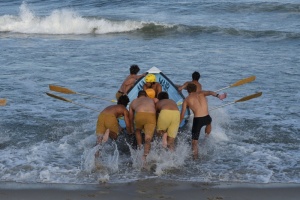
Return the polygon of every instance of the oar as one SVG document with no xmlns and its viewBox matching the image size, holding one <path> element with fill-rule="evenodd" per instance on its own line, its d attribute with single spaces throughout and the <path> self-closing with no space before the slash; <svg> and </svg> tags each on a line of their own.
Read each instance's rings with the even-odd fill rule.
<svg viewBox="0 0 300 200">
<path fill-rule="evenodd" d="M 0 106 L 5 106 L 7 102 L 6 99 L 0 99 Z"/>
<path fill-rule="evenodd" d="M 73 101 L 59 96 L 46 92 L 47 95 L 54 98 L 64 101 L 75 104 L 75 105 L 79 105 L 79 106 L 87 108 L 98 112 L 101 112 L 95 109 L 81 104 L 74 102 Z"/>
<path fill-rule="evenodd" d="M 215 91 L 216 92 L 229 88 L 238 86 L 254 81 L 256 78 L 256 76 L 250 76 L 250 77 L 242 79 L 228 86 Z"/>
<path fill-rule="evenodd" d="M 230 105 L 238 102 L 242 102 L 250 100 L 254 98 L 260 97 L 262 94 L 262 92 L 259 92 L 248 96 L 246 96 L 240 99 L 226 104 L 219 106 L 213 108 L 208 111 L 214 110 L 228 105 Z"/>
<path fill-rule="evenodd" d="M 55 85 L 49 85 L 49 89 L 52 91 L 58 92 L 66 94 L 76 94 L 86 96 L 88 96 L 104 100 L 109 101 L 116 103 L 118 101 L 114 100 L 111 100 L 99 97 L 99 96 L 92 95 L 81 93 L 76 92 L 67 88 Z"/>
</svg>

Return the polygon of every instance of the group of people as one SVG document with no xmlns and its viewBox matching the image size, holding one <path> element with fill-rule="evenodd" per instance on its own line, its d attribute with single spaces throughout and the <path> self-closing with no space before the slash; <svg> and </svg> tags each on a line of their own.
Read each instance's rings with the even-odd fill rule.
<svg viewBox="0 0 300 200">
<path fill-rule="evenodd" d="M 140 70 L 137 65 L 130 66 L 130 75 L 124 81 L 116 94 L 117 101 L 117 105 L 111 105 L 102 110 L 98 118 L 96 130 L 97 140 L 97 144 L 105 143 L 109 138 L 116 140 L 120 131 L 120 127 L 118 121 L 118 117 L 124 117 L 126 128 L 128 134 L 135 134 L 137 144 L 139 148 L 143 146 L 142 131 L 145 135 L 143 161 L 146 162 L 147 156 L 150 152 L 152 139 L 155 133 L 162 138 L 162 146 L 172 151 L 175 149 L 175 139 L 177 135 L 180 124 L 184 117 L 187 108 L 191 109 L 194 115 L 192 130 L 192 150 L 194 159 L 198 159 L 198 140 L 202 126 L 206 126 L 205 131 L 208 135 L 211 131 L 211 124 L 212 120 L 208 112 L 208 105 L 206 96 L 212 95 L 222 100 L 226 97 L 226 93 L 222 94 L 218 94 L 212 91 L 203 91 L 199 82 L 200 76 L 200 72 L 193 72 L 192 77 L 193 81 L 189 81 L 178 87 L 178 92 L 185 88 L 189 94 L 184 100 L 180 111 L 176 102 L 169 98 L 168 92 L 162 91 L 161 85 L 157 82 L 154 74 L 145 74 L 137 75 Z M 127 93 L 140 77 L 145 77 L 145 84 L 142 90 L 138 92 L 138 96 L 130 103 L 129 110 L 126 109 L 129 101 Z"/>
</svg>

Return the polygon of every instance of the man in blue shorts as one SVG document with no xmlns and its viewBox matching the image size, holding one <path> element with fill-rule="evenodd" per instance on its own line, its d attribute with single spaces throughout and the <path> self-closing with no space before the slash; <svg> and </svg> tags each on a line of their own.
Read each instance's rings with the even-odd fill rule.
<svg viewBox="0 0 300 200">
<path fill-rule="evenodd" d="M 228 95 L 225 93 L 220 95 L 215 92 L 211 91 L 203 91 L 197 92 L 197 87 L 194 83 L 189 83 L 187 86 L 187 90 L 189 94 L 184 101 L 182 105 L 181 115 L 180 119 L 181 121 L 183 120 L 186 109 L 188 107 L 193 111 L 194 115 L 192 130 L 192 145 L 193 159 L 197 159 L 198 157 L 198 141 L 201 129 L 204 126 L 206 126 L 205 131 L 206 134 L 210 134 L 211 130 L 211 124 L 212 120 L 208 112 L 208 105 L 206 97 L 207 96 L 211 95 L 223 100 Z"/>
</svg>

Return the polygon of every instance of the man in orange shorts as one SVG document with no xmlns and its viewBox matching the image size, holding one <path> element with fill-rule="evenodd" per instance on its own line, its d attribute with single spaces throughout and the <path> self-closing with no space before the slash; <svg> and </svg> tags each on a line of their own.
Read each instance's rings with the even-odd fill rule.
<svg viewBox="0 0 300 200">
<path fill-rule="evenodd" d="M 174 151 L 174 142 L 177 135 L 180 123 L 180 113 L 177 105 L 175 101 L 169 99 L 169 96 L 167 92 L 160 92 L 158 95 L 158 100 L 159 100 L 156 104 L 156 111 L 159 113 L 157 123 L 157 131 L 162 137 L 163 143 L 163 147 L 167 147 L 172 151 Z"/>
<path fill-rule="evenodd" d="M 129 102 L 129 99 L 127 95 L 122 95 L 118 100 L 117 105 L 112 105 L 107 107 L 99 114 L 96 129 L 97 140 L 97 144 L 100 144 L 105 142 L 110 138 L 114 140 L 116 140 L 118 136 L 119 130 L 119 124 L 117 118 L 122 117 L 124 117 L 125 125 L 126 123 L 126 128 L 128 133 L 132 133 L 128 110 L 126 108 Z"/>
<path fill-rule="evenodd" d="M 144 130 L 145 136 L 144 152 L 143 159 L 144 163 L 146 160 L 146 158 L 150 151 L 151 145 L 151 141 L 153 137 L 154 132 L 156 125 L 156 115 L 155 104 L 153 100 L 147 96 L 146 92 L 142 90 L 138 94 L 138 98 L 132 101 L 130 105 L 129 112 L 129 116 L 132 126 L 132 130 L 133 128 L 133 124 L 135 124 L 135 134 L 137 142 L 138 147 L 141 147 L 142 143 L 142 138 L 141 131 Z"/>
</svg>

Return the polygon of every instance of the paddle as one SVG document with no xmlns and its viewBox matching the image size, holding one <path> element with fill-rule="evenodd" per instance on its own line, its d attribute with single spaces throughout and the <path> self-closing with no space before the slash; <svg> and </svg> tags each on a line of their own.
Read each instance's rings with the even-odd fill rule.
<svg viewBox="0 0 300 200">
<path fill-rule="evenodd" d="M 230 105 L 238 102 L 242 102 L 250 100 L 254 98 L 260 97 L 262 94 L 262 92 L 259 92 L 248 96 L 246 96 L 240 99 L 226 104 L 219 106 L 213 108 L 208 111 L 214 110 L 228 105 Z"/>
<path fill-rule="evenodd" d="M 47 95 L 54 98 L 64 101 L 75 104 L 76 105 L 77 105 L 90 109 L 98 112 L 101 112 L 95 109 L 81 104 L 74 102 L 73 101 L 59 96 L 46 92 Z"/>
<path fill-rule="evenodd" d="M 7 99 L 0 99 L 0 106 L 5 106 L 7 101 L 5 100 Z"/>
<path fill-rule="evenodd" d="M 239 86 L 253 81 L 257 78 L 254 76 L 250 76 L 250 77 L 242 79 L 228 86 L 215 91 L 216 92 L 229 88 Z"/>
<path fill-rule="evenodd" d="M 49 85 L 49 89 L 53 91 L 62 93 L 67 94 L 76 94 L 86 96 L 88 96 L 101 99 L 103 100 L 110 101 L 115 103 L 118 101 L 114 100 L 110 100 L 103 98 L 93 95 L 92 95 L 81 93 L 76 92 L 67 88 L 55 85 Z"/>
</svg>

